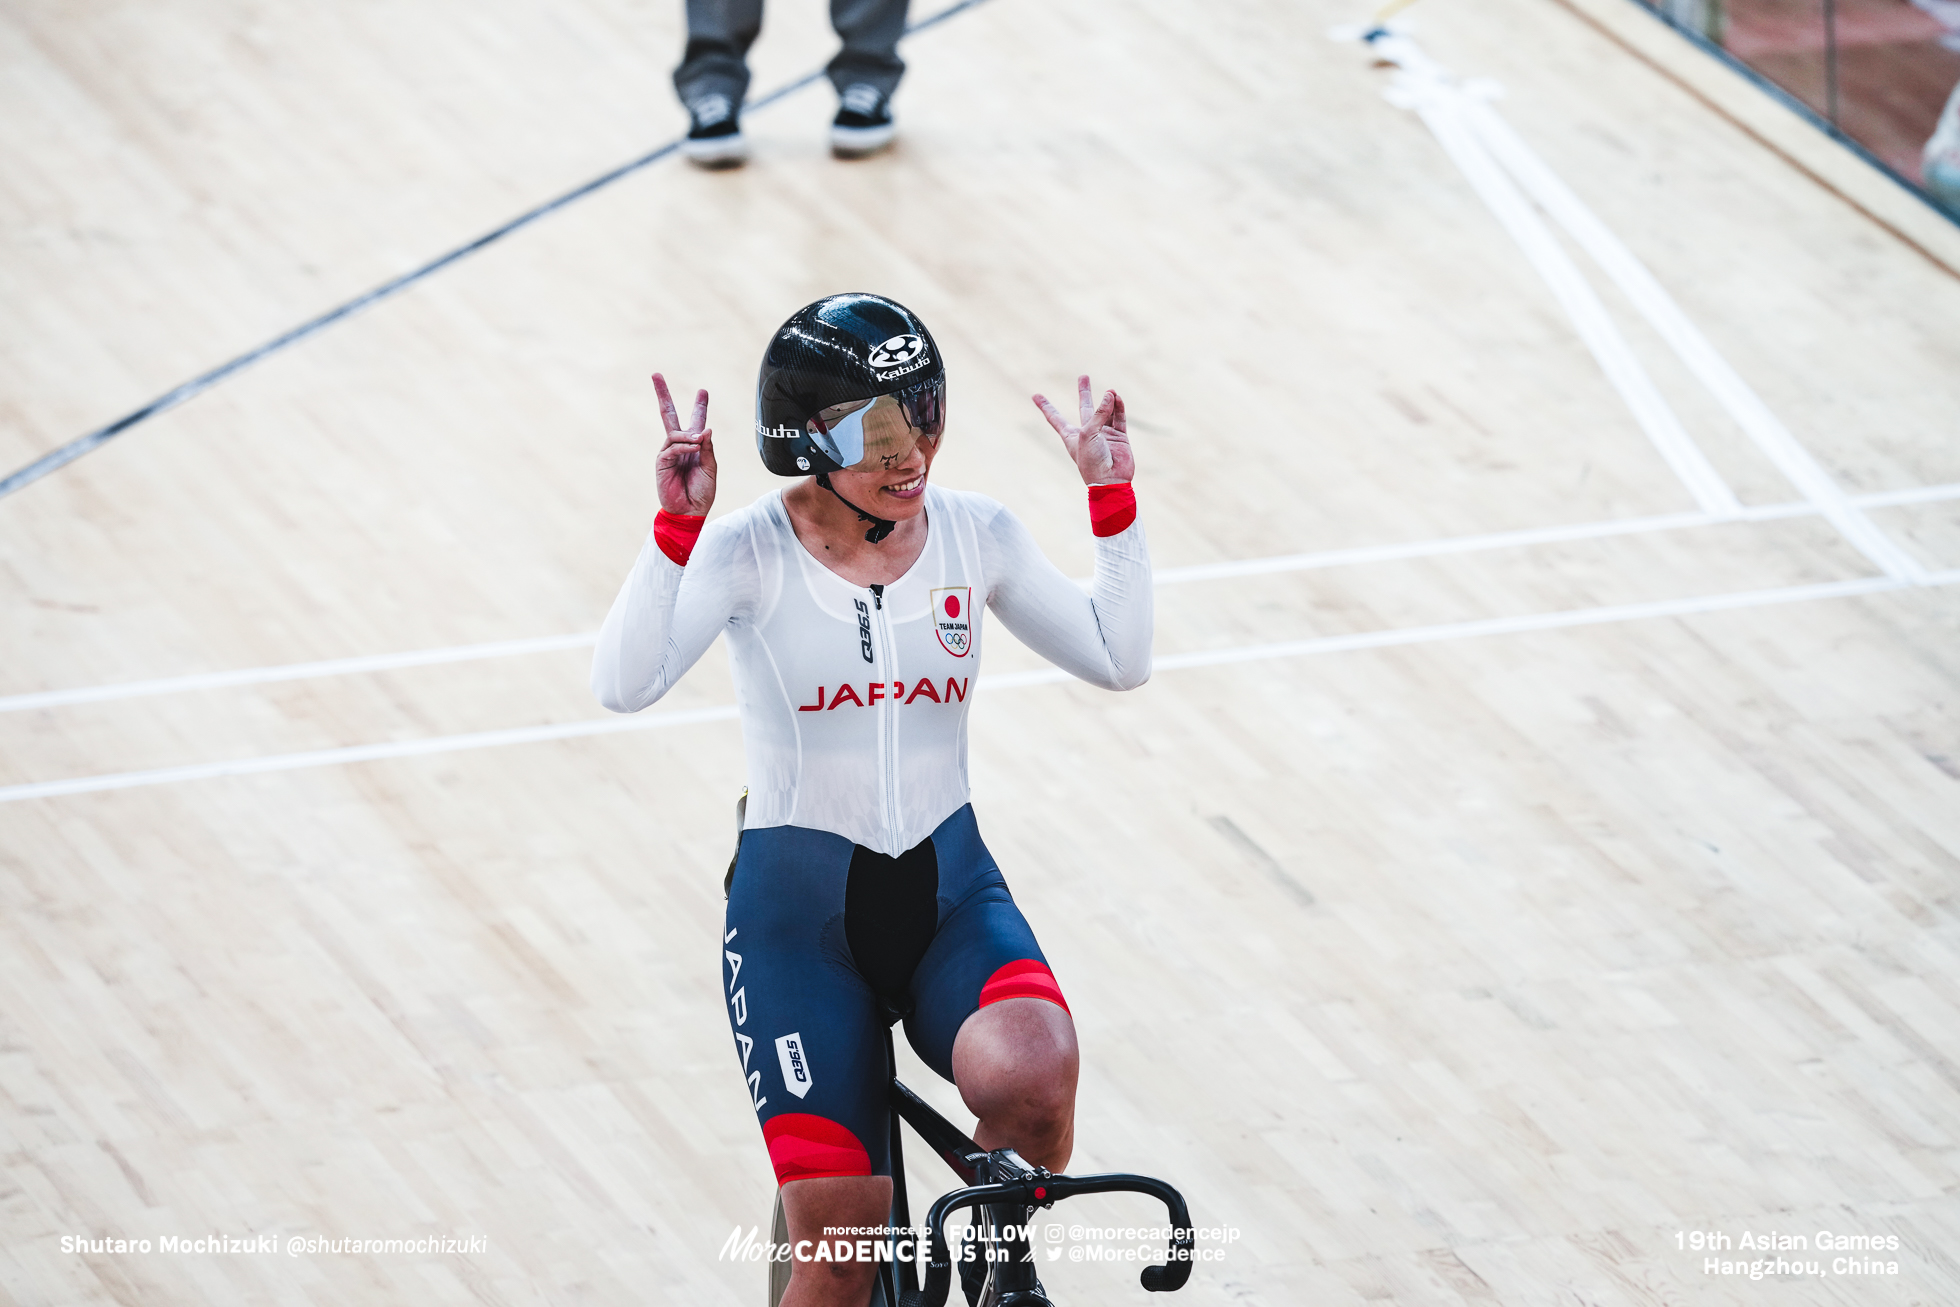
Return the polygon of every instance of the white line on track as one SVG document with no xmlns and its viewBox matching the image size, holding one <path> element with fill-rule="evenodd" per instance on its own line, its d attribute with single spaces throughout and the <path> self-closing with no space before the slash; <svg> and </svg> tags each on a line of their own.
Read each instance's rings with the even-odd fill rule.
<svg viewBox="0 0 1960 1307">
<path fill-rule="evenodd" d="M 1409 103 L 1495 217 L 1504 227 L 1570 318 L 1573 327 L 1658 453 L 1707 515 L 1735 516 L 1741 504 L 1653 382 L 1596 293 L 1526 199 L 1484 147 L 1457 105 L 1465 96 L 1433 77 Z"/>
<path fill-rule="evenodd" d="M 1658 515 L 1286 555 L 1160 570 L 1154 577 L 1158 586 L 1415 559 L 1723 525 L 1731 521 L 1758 522 L 1819 515 L 1813 504 L 1796 502 L 1744 508 L 1739 519 L 1696 513 Z M 591 647 L 596 633 L 575 633 L 214 672 L 0 696 L 0 713 L 285 681 L 376 672 Z M 1862 510 L 1960 499 L 1960 482 L 1857 496 L 1851 502 Z"/>
<path fill-rule="evenodd" d="M 0 788 L 0 803 L 171 783 L 382 760 L 655 729 L 737 718 L 737 708 L 731 704 L 702 709 L 544 725 L 238 759 L 234 760 L 23 784 Z"/>
<path fill-rule="evenodd" d="M 1737 515 L 1686 513 L 1647 516 L 1383 545 L 1351 547 L 1343 549 L 1166 569 L 1155 574 L 1157 585 L 1404 560 L 1695 528 L 1790 519 L 1822 514 L 1816 505 L 1802 501 L 1742 508 Z M 1863 508 L 1891 507 L 1960 498 L 1960 482 L 1899 491 L 1874 493 L 1851 501 Z"/>
<path fill-rule="evenodd" d="M 1695 616 L 1757 607 L 1853 597 L 1913 589 L 1913 583 L 1890 577 L 1871 578 L 1487 619 L 1174 654 L 1154 660 L 1155 669 L 1167 671 L 1565 629 L 1652 619 Z M 572 739 L 736 719 L 738 710 L 731 704 L 700 709 L 535 726 L 73 778 L 0 787 L 0 803 L 217 778 L 428 755 L 481 748 Z M 1060 669 L 1048 668 L 982 677 L 981 688 L 1003 690 L 1059 683 L 1071 679 Z M 1960 569 L 1925 574 L 1924 586 L 1960 585 Z"/>
<path fill-rule="evenodd" d="M 1887 576 L 1914 583 L 1926 576 L 1926 568 L 1865 515 L 1681 309 L 1651 273 L 1487 102 L 1494 83 L 1458 81 L 1402 32 L 1377 27 L 1365 32 L 1339 28 L 1335 39 L 1360 39 L 1401 70 L 1387 97 L 1418 115 L 1559 299 L 1581 337 L 1652 442 L 1706 513 L 1734 515 L 1739 505 L 1630 351 L 1592 290 L 1531 207 L 1534 201 L 1593 259 L 1762 453 L 1841 534 Z"/>
<path fill-rule="evenodd" d="M 1334 29 L 1334 39 L 1363 39 L 1377 56 L 1402 69 L 1387 94 L 1391 103 L 1416 113 L 1551 289 L 1648 438 L 1706 512 L 1735 514 L 1736 500 L 1629 350 L 1592 290 L 1531 207 L 1534 201 L 1593 259 L 1776 469 L 1885 575 L 1917 583 L 1928 570 L 1861 511 L 1737 372 L 1640 261 L 1489 104 L 1495 82 L 1461 82 L 1399 30 Z"/>
<path fill-rule="evenodd" d="M 322 677 L 346 675 L 589 647 L 597 635 L 587 633 L 520 639 L 259 667 L 22 694 L 0 698 L 0 713 L 128 698 Z"/>
<path fill-rule="evenodd" d="M 1457 102 L 1486 149 L 1595 261 L 1756 446 L 1807 500 L 1885 574 L 1907 580 L 1917 580 L 1926 569 L 1860 512 L 1847 495 L 1685 313 L 1649 270 L 1540 158 L 1486 101 L 1464 94 Z"/>
</svg>

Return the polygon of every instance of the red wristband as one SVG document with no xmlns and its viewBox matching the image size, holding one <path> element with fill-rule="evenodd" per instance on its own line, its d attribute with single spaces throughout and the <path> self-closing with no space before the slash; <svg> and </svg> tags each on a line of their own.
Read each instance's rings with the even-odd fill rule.
<svg viewBox="0 0 1960 1307">
<path fill-rule="evenodd" d="M 1092 530 L 1095 537 L 1106 537 L 1120 533 L 1134 523 L 1137 511 L 1134 490 L 1130 482 L 1089 486 L 1088 491 Z"/>
<path fill-rule="evenodd" d="M 657 513 L 654 528 L 654 537 L 662 552 L 677 565 L 685 566 L 706 520 L 705 516 L 675 514 L 662 510 Z"/>
</svg>

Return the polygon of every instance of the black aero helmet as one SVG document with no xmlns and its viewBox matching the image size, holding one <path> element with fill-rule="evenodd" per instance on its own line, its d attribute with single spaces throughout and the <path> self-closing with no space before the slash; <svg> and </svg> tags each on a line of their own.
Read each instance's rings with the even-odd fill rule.
<svg viewBox="0 0 1960 1307">
<path fill-rule="evenodd" d="M 908 455 L 917 439 L 937 440 L 944 430 L 944 365 L 930 332 L 911 311 L 889 299 L 865 292 L 830 296 L 798 310 L 775 333 L 766 350 L 758 378 L 756 438 L 763 464 L 772 474 L 796 476 L 894 465 Z"/>
</svg>

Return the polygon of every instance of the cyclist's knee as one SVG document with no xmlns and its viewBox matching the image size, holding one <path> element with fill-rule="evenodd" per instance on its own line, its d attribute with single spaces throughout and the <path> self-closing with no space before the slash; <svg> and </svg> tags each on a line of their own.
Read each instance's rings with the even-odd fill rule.
<svg viewBox="0 0 1960 1307">
<path fill-rule="evenodd" d="M 1043 999 L 1019 997 L 996 1002 L 975 1012 L 962 1027 L 954 1048 L 955 1079 L 968 1106 L 984 1119 L 1012 1118 L 1033 1131 L 1044 1133 L 1065 1128 L 1071 1118 L 1080 1060 L 1072 1022 L 1065 1010 Z"/>
</svg>

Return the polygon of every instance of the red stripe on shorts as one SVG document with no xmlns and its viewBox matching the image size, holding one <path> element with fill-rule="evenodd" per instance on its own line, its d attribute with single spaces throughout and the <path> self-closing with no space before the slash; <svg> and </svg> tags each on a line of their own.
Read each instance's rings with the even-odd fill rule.
<svg viewBox="0 0 1960 1307">
<path fill-rule="evenodd" d="M 767 1147 L 779 1184 L 801 1179 L 870 1175 L 872 1171 L 867 1151 L 854 1134 L 842 1125 L 814 1114 L 788 1113 L 771 1118 L 763 1127 Z"/>
<path fill-rule="evenodd" d="M 1112 536 L 1128 528 L 1136 520 L 1137 508 L 1133 486 L 1128 482 L 1089 486 L 1088 492 L 1093 534 L 1098 537 Z"/>
<path fill-rule="evenodd" d="M 1043 999 L 1062 1007 L 1066 1013 L 1070 1010 L 1052 973 L 1045 963 L 1034 959 L 1023 959 L 1006 964 L 998 969 L 982 987 L 978 1005 L 982 1007 L 1010 998 L 1028 997 Z"/>
</svg>

